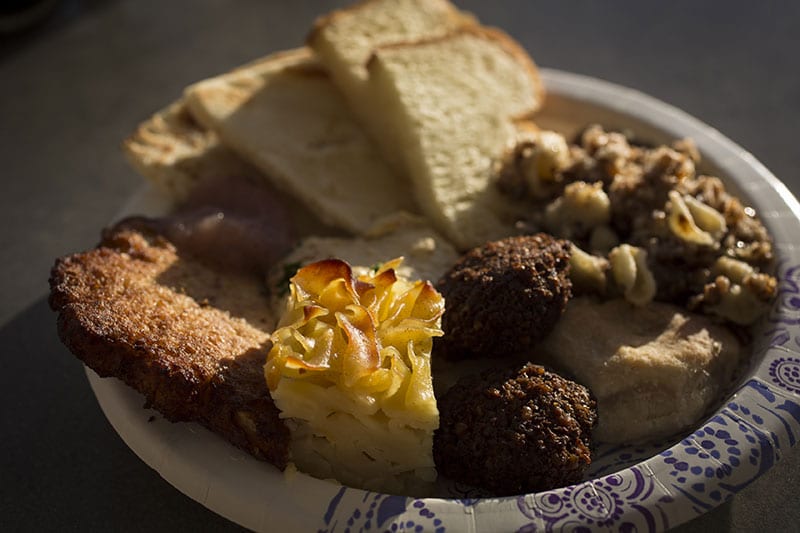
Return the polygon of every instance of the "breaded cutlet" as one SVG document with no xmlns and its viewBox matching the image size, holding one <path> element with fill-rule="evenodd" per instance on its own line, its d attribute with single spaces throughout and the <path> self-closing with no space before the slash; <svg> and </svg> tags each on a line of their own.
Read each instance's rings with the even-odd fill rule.
<svg viewBox="0 0 800 533">
<path fill-rule="evenodd" d="M 58 259 L 51 272 L 49 304 L 58 314 L 58 334 L 70 351 L 102 377 L 115 376 L 144 395 L 148 406 L 160 411 L 169 421 L 192 421 L 200 423 L 242 449 L 283 469 L 288 461 L 289 432 L 271 398 L 263 376 L 263 365 L 269 349 L 269 336 L 275 324 L 261 279 L 218 271 L 195 258 L 179 252 L 174 245 L 141 221 L 129 220 L 105 231 L 98 248 Z"/>
</svg>

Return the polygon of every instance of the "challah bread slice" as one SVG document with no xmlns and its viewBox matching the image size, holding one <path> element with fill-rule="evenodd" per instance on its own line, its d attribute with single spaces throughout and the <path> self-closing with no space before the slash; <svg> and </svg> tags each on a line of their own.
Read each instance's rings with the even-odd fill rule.
<svg viewBox="0 0 800 533">
<path fill-rule="evenodd" d="M 501 197 L 495 186 L 494 165 L 517 136 L 516 119 L 533 113 L 542 105 L 544 91 L 536 66 L 520 46 L 500 30 L 468 26 L 444 37 L 420 42 L 387 46 L 375 50 L 367 66 L 369 98 L 362 101 L 364 105 L 376 105 L 370 112 L 373 116 L 368 126 L 383 150 L 400 155 L 403 172 L 411 178 L 419 207 L 458 248 L 466 249 L 513 233 L 518 209 L 507 197 Z"/>
<path fill-rule="evenodd" d="M 190 111 L 203 125 L 217 133 L 224 144 L 258 167 L 273 184 L 298 199 L 326 223 L 360 235 L 380 218 L 396 211 L 417 211 L 409 186 L 396 178 L 360 126 L 351 116 L 343 97 L 307 47 L 274 55 L 249 67 L 191 85 L 185 93 Z"/>
<path fill-rule="evenodd" d="M 474 17 L 457 9 L 448 0 L 367 0 L 321 17 L 316 21 L 307 41 L 345 96 L 358 120 L 370 130 L 375 131 L 380 123 L 373 120 L 376 110 L 380 109 L 380 99 L 375 100 L 366 83 L 368 78 L 366 66 L 375 48 L 395 43 L 419 41 L 443 36 L 463 26 L 476 24 Z M 384 151 L 384 157 L 400 170 L 404 170 L 394 151 Z"/>
</svg>

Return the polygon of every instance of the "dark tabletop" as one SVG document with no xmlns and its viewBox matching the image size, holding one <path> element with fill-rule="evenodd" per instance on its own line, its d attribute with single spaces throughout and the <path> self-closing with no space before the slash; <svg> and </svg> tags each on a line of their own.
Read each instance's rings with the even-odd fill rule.
<svg viewBox="0 0 800 533">
<path fill-rule="evenodd" d="M 0 36 L 0 160 L 4 165 L 0 182 L 0 280 L 0 345 L 4 350 L 0 371 L 0 530 L 237 530 L 238 528 L 175 490 L 129 450 L 103 416 L 80 365 L 59 342 L 46 300 L 48 271 L 55 257 L 94 246 L 100 230 L 143 181 L 124 162 L 119 143 L 139 122 L 180 94 L 186 84 L 224 71 L 269 52 L 300 45 L 313 18 L 335 4 L 319 1 L 197 0 L 180 2 L 74 0 L 54 3 L 52 15 L 39 26 L 16 36 Z M 796 194 L 800 193 L 800 61 L 800 3 L 736 1 L 676 2 L 482 2 L 475 0 L 458 3 L 489 24 L 502 27 L 523 44 L 539 65 L 594 76 L 640 90 L 676 106 L 716 128 L 754 154 Z M 679 531 L 790 531 L 800 527 L 797 486 L 800 482 L 800 451 L 794 450 L 771 470 L 724 505 L 682 527 Z"/>
</svg>

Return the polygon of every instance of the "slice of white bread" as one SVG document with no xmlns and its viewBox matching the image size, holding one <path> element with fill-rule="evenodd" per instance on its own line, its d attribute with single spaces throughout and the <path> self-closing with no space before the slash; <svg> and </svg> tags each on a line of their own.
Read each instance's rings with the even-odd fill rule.
<svg viewBox="0 0 800 533">
<path fill-rule="evenodd" d="M 373 120 L 380 101 L 374 101 L 366 106 L 362 100 L 373 98 L 367 86 L 368 77 L 367 64 L 375 48 L 385 45 L 431 39 L 443 36 L 463 26 L 476 24 L 474 17 L 457 9 L 448 0 L 366 0 L 344 9 L 334 11 L 318 19 L 306 40 L 344 94 L 358 120 L 370 130 L 375 131 L 381 123 Z M 384 151 L 384 157 L 402 171 L 396 151 Z"/>
<path fill-rule="evenodd" d="M 233 176 L 249 177 L 262 175 L 257 169 L 220 143 L 217 135 L 198 124 L 188 111 L 184 100 L 180 99 L 152 116 L 141 124 L 132 135 L 123 142 L 123 150 L 130 164 L 167 198 L 174 202 L 181 202 L 198 183 L 204 180 Z"/>
<path fill-rule="evenodd" d="M 446 0 L 366 0 L 344 9 L 334 11 L 317 19 L 308 38 L 308 43 L 326 65 L 333 64 L 339 65 L 332 72 L 338 81 L 342 80 L 349 84 L 356 80 L 367 80 L 366 64 L 376 47 L 395 43 L 415 41 L 443 36 L 462 26 L 476 24 L 474 17 L 459 10 Z"/>
<path fill-rule="evenodd" d="M 192 113 L 203 125 L 217 133 L 225 144 L 258 167 L 279 188 L 299 199 L 324 222 L 357 234 L 364 232 L 383 216 L 398 211 L 417 211 L 412 192 L 391 171 L 360 126 L 352 117 L 340 93 L 308 49 L 303 48 L 277 54 L 245 68 L 192 85 L 185 92 L 188 105 Z"/>
<path fill-rule="evenodd" d="M 444 37 L 417 42 L 376 48 L 367 65 L 369 98 L 360 99 L 361 111 L 373 117 L 365 124 L 384 152 L 400 155 L 400 170 L 411 178 L 419 207 L 438 228 L 460 248 L 467 248 L 514 233 L 517 207 L 497 192 L 494 182 L 495 164 L 516 138 L 515 120 L 533 114 L 542 104 L 544 91 L 536 66 L 520 46 L 502 31 L 472 25 L 463 27 Z M 342 66 L 332 63 L 325 66 L 333 70 Z"/>
</svg>

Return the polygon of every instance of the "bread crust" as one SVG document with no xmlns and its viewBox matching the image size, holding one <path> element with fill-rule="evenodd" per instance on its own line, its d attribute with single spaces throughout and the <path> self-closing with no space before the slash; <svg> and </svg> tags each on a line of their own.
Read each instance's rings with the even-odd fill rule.
<svg viewBox="0 0 800 533">
<path fill-rule="evenodd" d="M 499 45 L 501 49 L 515 60 L 528 75 L 536 97 L 536 106 L 527 114 L 512 117 L 513 120 L 523 120 L 531 116 L 542 107 L 546 92 L 536 64 L 524 48 L 505 32 L 497 28 L 477 25 L 465 25 L 446 34 L 412 41 L 399 42 L 378 46 L 371 54 L 366 66 L 368 71 L 377 59 L 377 56 L 381 51 L 416 47 L 437 44 L 464 35 L 472 35 L 476 37 Z"/>
<path fill-rule="evenodd" d="M 361 0 L 344 8 L 336 10 L 318 17 L 314 22 L 310 31 L 306 38 L 306 44 L 312 48 L 315 48 L 316 43 L 325 29 L 335 24 L 340 20 L 352 16 L 358 16 L 358 13 L 373 4 L 378 4 L 381 0 Z M 474 16 L 460 11 L 452 4 L 446 0 L 429 0 L 430 6 L 439 8 L 444 12 L 448 20 L 457 25 L 465 25 L 476 24 L 476 20 Z"/>
<path fill-rule="evenodd" d="M 270 396 L 263 375 L 263 365 L 268 349 L 268 331 L 273 325 L 273 319 L 247 308 L 223 307 L 218 303 L 242 296 L 252 304 L 251 290 L 258 294 L 260 283 L 258 279 L 218 272 L 190 257 L 183 257 L 171 243 L 156 233 L 135 223 L 123 223 L 105 232 L 99 246 L 93 250 L 57 259 L 51 273 L 49 305 L 58 313 L 57 325 L 59 337 L 74 355 L 102 377 L 116 377 L 144 395 L 148 406 L 160 411 L 169 421 L 196 421 L 243 450 L 282 469 L 286 467 L 289 457 L 289 432 Z M 222 275 L 228 280 L 219 289 Z M 222 289 L 233 294 L 217 295 Z M 205 286 L 205 293 L 196 292 Z"/>
</svg>

